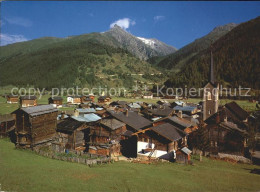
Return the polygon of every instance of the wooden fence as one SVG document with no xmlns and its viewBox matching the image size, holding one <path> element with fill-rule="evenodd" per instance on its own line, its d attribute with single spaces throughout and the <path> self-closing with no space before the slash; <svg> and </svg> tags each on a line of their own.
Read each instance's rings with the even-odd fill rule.
<svg viewBox="0 0 260 192">
<path fill-rule="evenodd" d="M 96 164 L 100 165 L 102 164 L 113 163 L 113 160 L 109 157 L 98 157 L 94 159 L 93 159 L 93 155 L 89 154 L 89 157 L 92 158 L 92 159 L 90 159 L 82 157 L 69 157 L 63 156 L 59 154 L 46 152 L 44 151 L 38 150 L 40 151 L 34 151 L 38 154 L 42 156 L 58 160 L 71 162 L 83 164 L 90 166 L 96 165 Z"/>
</svg>

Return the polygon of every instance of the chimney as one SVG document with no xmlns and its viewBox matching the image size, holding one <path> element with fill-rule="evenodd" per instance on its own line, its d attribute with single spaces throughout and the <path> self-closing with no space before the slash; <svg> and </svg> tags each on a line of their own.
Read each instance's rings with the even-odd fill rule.
<svg viewBox="0 0 260 192">
<path fill-rule="evenodd" d="M 125 114 L 128 118 L 128 109 L 126 109 Z"/>
</svg>

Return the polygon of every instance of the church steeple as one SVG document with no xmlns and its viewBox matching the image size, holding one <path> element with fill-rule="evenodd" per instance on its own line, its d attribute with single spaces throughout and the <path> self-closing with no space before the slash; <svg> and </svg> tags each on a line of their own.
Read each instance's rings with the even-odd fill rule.
<svg viewBox="0 0 260 192">
<path fill-rule="evenodd" d="M 205 120 L 218 111 L 219 92 L 219 86 L 215 81 L 214 72 L 213 57 L 212 44 L 210 48 L 211 54 L 210 66 L 209 73 L 209 78 L 208 76 L 209 82 L 205 85 L 204 89 L 203 98 L 203 120 Z"/>
<path fill-rule="evenodd" d="M 211 46 L 211 56 L 210 69 L 209 78 L 209 82 L 212 82 L 210 83 L 215 84 L 214 69 L 213 60 L 212 45 Z"/>
</svg>

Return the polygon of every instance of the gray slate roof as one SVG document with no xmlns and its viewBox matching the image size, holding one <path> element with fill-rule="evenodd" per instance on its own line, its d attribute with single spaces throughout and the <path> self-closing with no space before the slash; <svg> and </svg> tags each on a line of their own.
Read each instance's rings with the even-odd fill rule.
<svg viewBox="0 0 260 192">
<path fill-rule="evenodd" d="M 183 127 L 184 128 L 186 128 L 192 126 L 192 123 L 189 121 L 179 117 L 175 116 L 171 117 L 168 118 L 168 119 L 173 122 Z"/>
<path fill-rule="evenodd" d="M 20 96 L 20 99 L 25 100 L 33 100 L 37 99 L 37 97 L 33 95 L 30 95 L 26 96 Z"/>
<path fill-rule="evenodd" d="M 138 131 L 143 128 L 148 126 L 152 125 L 152 122 L 145 118 L 139 115 L 135 112 L 131 111 L 128 111 L 128 115 L 122 112 L 116 112 L 111 110 L 109 111 L 108 111 L 113 117 L 123 122 L 134 129 Z"/>
<path fill-rule="evenodd" d="M 10 114 L 6 114 L 4 115 L 0 115 L 0 124 L 2 122 L 13 121 L 14 119 L 12 115 Z"/>
<path fill-rule="evenodd" d="M 114 119 L 102 119 L 101 124 L 113 130 L 115 130 L 122 127 L 126 125 L 126 124 L 119 121 L 113 118 Z"/>
<path fill-rule="evenodd" d="M 151 127 L 151 131 L 152 130 L 162 136 L 166 138 L 171 141 L 176 141 L 182 138 L 186 135 L 183 131 L 172 125 L 168 123 L 164 123 L 166 124 L 162 124 L 154 127 Z"/>
<path fill-rule="evenodd" d="M 165 117 L 170 115 L 173 111 L 173 109 L 171 108 L 159 109 L 161 108 L 158 108 L 154 109 L 148 109 L 148 111 L 154 115 L 159 116 Z"/>
<path fill-rule="evenodd" d="M 188 147 L 184 147 L 180 150 L 182 151 L 186 154 L 188 155 L 191 154 L 192 151 L 187 148 Z"/>
<path fill-rule="evenodd" d="M 90 114 L 84 114 L 84 116 L 72 116 L 70 117 L 77 121 L 82 122 L 95 122 L 100 120 L 102 118 L 97 115 L 93 113 L 88 113 Z"/>
<path fill-rule="evenodd" d="M 22 110 L 31 116 L 35 116 L 44 114 L 53 112 L 57 112 L 59 110 L 51 105 L 38 105 L 40 106 L 35 106 L 23 108 L 20 109 Z"/>
<path fill-rule="evenodd" d="M 62 132 L 72 133 L 74 130 L 78 128 L 84 124 L 84 122 L 81 122 L 70 119 L 67 119 L 63 120 L 57 124 L 57 131 Z"/>
<path fill-rule="evenodd" d="M 191 112 L 197 108 L 194 106 L 178 106 L 178 105 L 173 108 L 173 109 L 178 111 L 182 111 Z"/>
</svg>

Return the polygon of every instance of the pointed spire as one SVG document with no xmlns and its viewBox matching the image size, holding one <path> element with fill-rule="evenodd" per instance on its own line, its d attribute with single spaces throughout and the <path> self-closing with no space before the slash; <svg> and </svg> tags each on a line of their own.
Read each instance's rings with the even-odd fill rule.
<svg viewBox="0 0 260 192">
<path fill-rule="evenodd" d="M 211 43 L 211 56 L 210 69 L 209 82 L 211 82 L 213 85 L 215 83 L 214 72 L 213 57 L 212 48 L 213 48 Z"/>
</svg>

